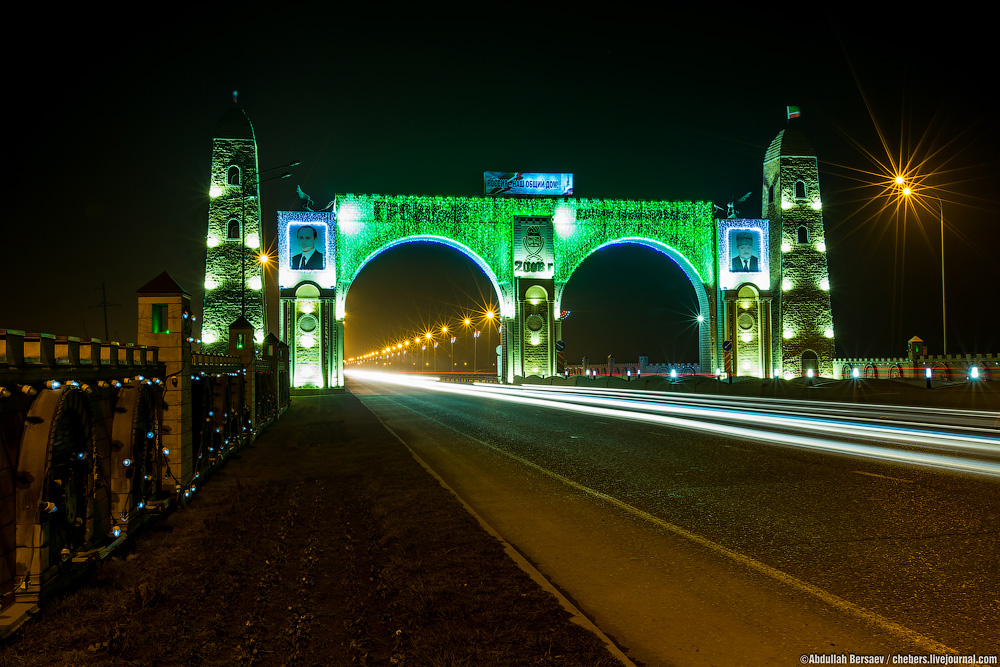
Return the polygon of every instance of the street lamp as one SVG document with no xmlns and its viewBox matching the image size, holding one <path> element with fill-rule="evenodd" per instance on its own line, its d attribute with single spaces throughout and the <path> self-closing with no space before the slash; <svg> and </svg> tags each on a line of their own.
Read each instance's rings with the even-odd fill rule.
<svg viewBox="0 0 1000 667">
<path fill-rule="evenodd" d="M 474 373 L 478 372 L 478 338 L 481 332 L 478 329 L 473 332 L 474 340 Z"/>
<path fill-rule="evenodd" d="M 246 243 L 246 218 L 245 214 L 247 178 L 241 178 L 241 218 L 240 222 L 241 242 L 241 315 L 245 318 L 246 298 L 246 255 L 245 251 Z M 278 175 L 267 178 L 261 179 L 262 174 L 280 169 L 294 167 L 300 165 L 300 161 L 294 161 L 288 164 L 264 170 L 258 170 L 252 185 L 259 195 L 259 188 L 261 184 L 269 181 L 287 178 L 291 176 L 291 172 L 284 172 Z M 265 311 L 263 324 L 266 328 L 267 315 Z M 264 225 L 260 225 L 261 233 Z M 263 239 L 259 239 L 262 246 Z"/>
<path fill-rule="evenodd" d="M 441 328 L 442 338 L 444 338 L 448 333 L 448 329 L 447 325 L 443 325 Z M 435 373 L 436 371 L 436 361 L 435 362 Z M 435 344 L 435 349 L 437 345 L 438 344 Z M 453 364 L 453 359 L 452 361 L 452 366 Z M 435 355 L 435 360 L 436 360 L 436 356 Z M 452 348 L 453 350 L 453 345 Z"/>
<path fill-rule="evenodd" d="M 942 354 L 947 355 L 946 301 L 945 276 L 944 241 L 944 231 L 945 221 L 943 213 L 943 202 L 939 196 L 935 195 L 927 195 L 937 199 L 939 206 L 939 212 L 941 236 L 941 272 L 942 294 L 942 327 L 943 331 L 942 350 Z M 909 196 L 914 193 L 910 187 L 905 186 L 905 182 L 902 176 L 896 176 L 895 181 L 897 185 L 902 186 L 901 191 L 904 196 Z"/>
</svg>

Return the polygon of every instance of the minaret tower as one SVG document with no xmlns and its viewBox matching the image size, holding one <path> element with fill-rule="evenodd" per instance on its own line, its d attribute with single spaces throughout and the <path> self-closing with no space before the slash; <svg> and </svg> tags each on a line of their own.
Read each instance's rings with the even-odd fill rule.
<svg viewBox="0 0 1000 667">
<path fill-rule="evenodd" d="M 833 377 L 834 337 L 822 207 L 815 150 L 797 129 L 781 130 L 765 154 L 762 210 L 770 222 L 771 267 L 779 266 L 781 270 L 771 272 L 771 287 L 777 306 L 772 344 L 776 365 L 786 377 L 806 376 L 811 369 L 814 375 Z"/>
<path fill-rule="evenodd" d="M 263 271 L 258 255 L 262 242 L 257 149 L 252 125 L 244 110 L 237 105 L 234 93 L 234 104 L 218 122 L 213 140 L 209 209 L 207 231 L 207 252 L 205 282 L 205 298 L 202 327 L 203 352 L 228 353 L 228 335 L 230 325 L 242 316 L 251 324 L 260 343 L 266 330 Z"/>
</svg>

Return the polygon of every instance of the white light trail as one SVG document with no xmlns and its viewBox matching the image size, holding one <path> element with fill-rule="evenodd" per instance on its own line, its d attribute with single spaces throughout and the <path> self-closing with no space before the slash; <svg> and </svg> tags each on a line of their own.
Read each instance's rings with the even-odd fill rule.
<svg viewBox="0 0 1000 667">
<path fill-rule="evenodd" d="M 945 448 L 954 454 L 978 452 L 1000 455 L 1000 439 L 976 436 L 841 422 L 797 416 L 793 417 L 718 409 L 658 404 L 647 401 L 577 396 L 561 393 L 542 396 L 537 392 L 494 386 L 469 386 L 431 382 L 411 377 L 362 371 L 349 371 L 351 377 L 420 388 L 432 391 L 478 397 L 620 419 L 658 424 L 713 433 L 721 436 L 776 443 L 907 464 L 1000 477 L 1000 462 L 968 459 L 919 451 L 909 451 L 789 433 L 774 432 L 765 429 L 781 428 L 815 432 L 839 437 L 884 440 L 916 446 Z M 738 421 L 740 425 L 719 424 L 705 419 L 719 420 L 727 418 Z M 747 422 L 759 428 L 746 427 Z"/>
</svg>

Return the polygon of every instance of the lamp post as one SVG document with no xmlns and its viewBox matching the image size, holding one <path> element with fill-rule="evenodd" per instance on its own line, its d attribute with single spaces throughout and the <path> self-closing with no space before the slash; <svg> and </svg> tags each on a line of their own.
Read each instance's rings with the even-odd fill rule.
<svg viewBox="0 0 1000 667">
<path fill-rule="evenodd" d="M 246 239 L 245 224 L 246 220 L 245 211 L 247 178 L 241 178 L 241 219 L 240 223 L 241 241 L 241 315 L 245 318 L 246 298 L 246 260 L 245 253 Z M 259 178 L 262 174 L 280 169 L 294 167 L 300 165 L 300 161 L 294 161 L 289 164 L 271 168 L 262 171 L 258 170 L 252 185 L 257 192 L 259 201 L 259 188 L 262 183 L 290 177 L 292 172 L 284 172 L 278 175 L 263 179 Z M 264 313 L 264 325 L 266 328 L 266 313 Z M 259 237 L 259 242 L 263 244 L 263 239 Z M 264 230 L 261 225 L 261 232 Z"/>
<path fill-rule="evenodd" d="M 940 244 L 941 252 L 941 273 L 942 295 L 942 354 L 947 355 L 946 301 L 945 274 L 944 235 L 945 221 L 943 211 L 943 201 L 938 195 L 929 195 L 936 199 L 939 204 L 939 212 L 941 236 Z M 911 188 L 905 185 L 905 179 L 901 176 L 896 176 L 895 183 L 901 187 L 901 191 L 904 196 L 910 196 L 913 192 Z"/>
<path fill-rule="evenodd" d="M 488 321 L 488 328 L 490 332 L 487 343 L 488 347 L 491 345 L 491 338 L 493 322 L 496 317 L 496 315 L 492 309 L 486 312 L 485 316 Z"/>
<path fill-rule="evenodd" d="M 945 275 L 944 250 L 944 226 L 943 203 L 939 196 L 938 198 L 939 206 L 941 229 L 941 270 L 942 292 L 942 316 L 943 338 L 943 354 L 947 356 L 946 308 Z"/>
<path fill-rule="evenodd" d="M 481 332 L 478 329 L 473 332 L 474 340 L 474 373 L 478 372 L 478 352 L 477 354 L 478 346 L 478 338 Z"/>
<path fill-rule="evenodd" d="M 445 324 L 441 327 L 442 339 L 448 334 L 448 328 Z M 435 366 L 435 373 L 436 371 L 436 364 Z M 453 347 L 452 345 L 452 349 L 453 351 Z M 453 367 L 453 362 L 452 365 Z"/>
</svg>

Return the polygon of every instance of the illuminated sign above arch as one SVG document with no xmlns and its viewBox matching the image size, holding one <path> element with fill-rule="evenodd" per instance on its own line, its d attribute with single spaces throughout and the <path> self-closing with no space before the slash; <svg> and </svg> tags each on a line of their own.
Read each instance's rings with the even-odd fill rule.
<svg viewBox="0 0 1000 667">
<path fill-rule="evenodd" d="M 491 196 L 546 196 L 550 197 L 569 196 L 573 195 L 573 173 L 567 173 L 492 172 L 484 172 L 484 194 Z"/>
</svg>

